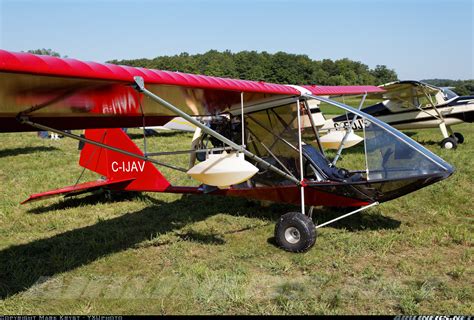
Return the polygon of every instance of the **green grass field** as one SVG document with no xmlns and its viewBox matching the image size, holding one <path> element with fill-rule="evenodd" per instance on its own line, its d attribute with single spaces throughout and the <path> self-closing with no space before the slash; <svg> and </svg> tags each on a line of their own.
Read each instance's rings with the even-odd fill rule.
<svg viewBox="0 0 474 320">
<path fill-rule="evenodd" d="M 0 140 L 0 314 L 298 314 L 473 314 L 473 237 L 474 131 L 472 124 L 455 127 L 466 136 L 466 142 L 455 150 L 442 150 L 438 145 L 441 136 L 438 130 L 421 131 L 410 135 L 455 166 L 457 172 L 446 180 L 321 229 L 314 248 L 303 254 L 287 253 L 277 248 L 272 240 L 274 223 L 280 215 L 296 208 L 284 205 L 261 206 L 257 203 L 241 199 L 207 196 L 186 196 L 155 193 L 108 198 L 104 195 L 85 195 L 75 198 L 51 199 L 22 206 L 18 204 L 30 194 L 74 184 L 82 171 L 78 164 L 77 142 L 69 139 L 54 141 L 38 139 L 35 133 L 1 134 Z M 150 148 L 157 150 L 188 149 L 191 135 L 186 133 L 163 133 L 163 138 L 149 138 Z M 174 184 L 192 184 L 187 176 L 164 169 L 165 174 Z M 314 213 L 318 223 L 331 219 L 336 214 L 319 207 Z M 188 160 L 182 156 L 166 159 L 185 167 Z M 86 172 L 80 182 L 96 179 L 96 175 Z"/>
</svg>

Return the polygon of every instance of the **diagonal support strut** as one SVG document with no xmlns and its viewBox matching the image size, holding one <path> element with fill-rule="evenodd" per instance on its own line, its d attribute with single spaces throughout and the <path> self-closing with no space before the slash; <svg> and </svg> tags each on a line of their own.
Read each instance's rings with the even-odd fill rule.
<svg viewBox="0 0 474 320">
<path fill-rule="evenodd" d="M 294 182 L 298 185 L 302 184 L 299 180 L 274 166 L 257 156 L 241 146 L 208 127 L 202 123 L 162 98 L 149 91 L 145 88 L 144 79 L 136 75 L 134 78 L 136 85 L 136 90 L 144 94 L 154 101 L 188 121 L 193 124 L 204 132 L 210 135 L 231 147 L 236 151 L 244 153 L 246 156 L 262 165 L 266 168 L 273 171 L 289 180 Z"/>
</svg>

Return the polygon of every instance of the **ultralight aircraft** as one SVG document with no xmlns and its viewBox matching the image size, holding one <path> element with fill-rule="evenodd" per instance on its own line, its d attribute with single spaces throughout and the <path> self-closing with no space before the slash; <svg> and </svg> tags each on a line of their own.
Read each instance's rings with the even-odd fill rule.
<svg viewBox="0 0 474 320">
<path fill-rule="evenodd" d="M 238 80 L 66 59 L 0 50 L 0 132 L 16 132 L 42 130 L 50 131 L 81 141 L 84 145 L 80 154 L 79 165 L 104 176 L 98 180 L 31 195 L 24 203 L 59 195 L 72 195 L 102 189 L 122 191 L 162 192 L 187 194 L 232 196 L 300 205 L 300 210 L 283 214 L 275 226 L 275 240 L 280 247 L 291 252 L 303 252 L 312 247 L 316 239 L 316 229 L 386 201 L 394 199 L 444 179 L 453 174 L 454 168 L 442 159 L 384 122 L 359 110 L 322 96 L 384 92 L 383 89 L 373 86 L 355 86 L 335 87 L 284 85 L 253 81 Z M 360 144 L 359 162 L 340 166 L 342 148 L 332 156 L 321 146 L 318 129 L 313 123 L 309 103 L 314 100 L 325 102 L 343 110 L 353 121 L 362 120 L 364 144 Z M 143 151 L 119 128 L 161 126 L 176 117 L 181 117 L 197 128 L 189 149 L 170 152 L 147 150 L 146 137 Z M 312 219 L 313 206 L 331 206 L 354 208 L 349 212 L 315 227 Z M 172 185 L 158 169 L 161 166 L 187 173 L 199 182 L 193 187 Z M 160 156 L 172 154 L 179 156 L 189 156 L 190 168 L 183 168 L 160 160 Z M 86 129 L 83 135 L 71 133 L 74 129 Z M 312 123 L 308 129 L 301 126 L 304 119 Z"/>
</svg>

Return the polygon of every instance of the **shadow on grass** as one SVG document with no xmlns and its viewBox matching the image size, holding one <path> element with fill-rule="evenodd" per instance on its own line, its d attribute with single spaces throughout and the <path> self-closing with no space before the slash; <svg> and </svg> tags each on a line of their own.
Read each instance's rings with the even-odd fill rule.
<svg viewBox="0 0 474 320">
<path fill-rule="evenodd" d="M 0 158 L 19 155 L 28 154 L 39 152 L 47 152 L 59 150 L 58 148 L 50 146 L 37 146 L 33 147 L 32 146 L 28 147 L 24 147 L 12 148 L 0 150 Z"/>
<path fill-rule="evenodd" d="M 201 244 L 216 245 L 221 245 L 225 244 L 225 240 L 220 237 L 216 235 L 208 234 L 202 234 L 197 232 L 191 231 L 186 233 L 177 235 L 179 238 L 184 241 L 188 241 L 197 243 Z"/>
<path fill-rule="evenodd" d="M 351 231 L 373 230 L 390 229 L 396 229 L 400 227 L 401 223 L 400 221 L 369 211 L 362 211 L 337 221 L 327 226 L 331 228 L 344 229 Z M 316 224 L 321 224 L 327 221 L 334 219 L 355 209 L 355 208 L 338 209 L 330 208 L 324 208 L 313 212 L 313 219 Z"/>
<path fill-rule="evenodd" d="M 223 212 L 239 215 L 257 216 L 262 212 L 264 216 L 275 217 L 270 208 L 257 209 L 245 204 L 246 200 L 220 197 L 185 196 L 169 204 L 155 199 L 150 202 L 150 206 L 140 211 L 128 213 L 118 217 L 101 221 L 93 225 L 72 230 L 44 239 L 36 240 L 26 244 L 12 246 L 0 251 L 0 299 L 22 292 L 34 285 L 39 278 L 46 277 L 69 271 L 92 262 L 105 256 L 126 250 L 142 242 L 174 230 L 178 230 L 191 223 L 204 220 L 210 216 Z M 223 244 L 224 240 L 217 237 L 191 233 L 187 233 L 180 236 L 185 240 L 202 243 Z M 81 199 L 68 199 L 59 204 L 50 206 L 50 209 L 66 208 L 79 205 L 85 201 L 91 200 L 97 203 L 103 201 L 95 195 Z"/>
<path fill-rule="evenodd" d="M 416 136 L 419 132 L 409 131 L 403 131 L 403 133 L 422 145 L 430 145 L 430 146 L 434 145 L 439 146 L 442 139 L 443 139 L 441 135 L 439 140 L 434 140 L 428 139 L 426 140 L 420 137 Z"/>
<path fill-rule="evenodd" d="M 415 131 L 403 131 L 401 132 L 409 137 L 411 137 L 419 133 Z"/>
<path fill-rule="evenodd" d="M 32 214 L 41 214 L 46 213 L 51 211 L 62 210 L 70 208 L 74 208 L 86 205 L 93 205 L 97 204 L 118 202 L 136 200 L 147 200 L 152 198 L 140 192 L 123 192 L 114 194 L 110 194 L 106 192 L 100 191 L 81 197 L 76 194 L 71 197 L 65 197 L 64 199 L 47 206 L 41 206 L 34 208 L 28 210 L 27 213 Z"/>
<path fill-rule="evenodd" d="M 256 217 L 271 221 L 275 221 L 282 213 L 295 210 L 294 206 L 275 204 L 268 207 L 262 207 L 245 199 L 214 196 L 183 195 L 181 199 L 168 203 L 143 195 L 141 197 L 151 205 L 139 211 L 128 213 L 118 217 L 101 221 L 93 225 L 76 229 L 59 234 L 49 238 L 36 240 L 30 243 L 12 246 L 0 251 L 0 300 L 29 289 L 42 277 L 47 277 L 69 271 L 92 262 L 105 256 L 135 247 L 142 242 L 171 231 L 177 231 L 189 224 L 204 220 L 209 217 L 222 212 L 237 216 Z M 60 203 L 51 205 L 42 211 L 62 209 L 79 206 L 85 202 L 89 204 L 106 201 L 97 194 L 79 199 L 70 198 Z M 182 233 L 177 236 L 183 240 L 205 244 L 222 245 L 226 241 L 219 236 L 209 235 L 192 232 Z M 378 228 L 391 228 L 396 227 L 396 222 L 387 218 L 369 218 L 369 229 L 374 228 L 379 224 Z M 355 230 L 366 229 L 356 226 L 360 222 L 367 223 L 366 219 L 356 217 L 339 223 L 334 226 Z"/>
<path fill-rule="evenodd" d="M 422 145 L 427 145 L 434 146 L 432 145 L 440 146 L 441 138 L 439 141 L 429 140 L 424 140 L 418 139 L 420 140 L 415 140 Z"/>
</svg>

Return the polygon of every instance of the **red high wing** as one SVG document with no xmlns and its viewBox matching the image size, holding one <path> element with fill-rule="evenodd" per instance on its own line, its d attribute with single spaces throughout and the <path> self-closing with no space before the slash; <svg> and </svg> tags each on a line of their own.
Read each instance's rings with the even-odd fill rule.
<svg viewBox="0 0 474 320">
<path fill-rule="evenodd" d="M 17 131 L 30 131 L 36 129 L 20 124 L 15 117 L 21 112 L 27 112 L 31 119 L 39 123 L 59 129 L 72 129 L 126 127 L 143 126 L 142 114 L 146 116 L 146 125 L 163 125 L 176 115 L 137 93 L 132 86 L 134 76 L 142 76 L 148 89 L 191 115 L 208 115 L 225 111 L 233 105 L 240 103 L 240 93 L 244 91 L 244 105 L 273 96 L 287 97 L 301 95 L 300 91 L 290 86 L 263 82 L 231 79 L 114 65 L 22 53 L 16 53 L 0 50 L 0 132 Z M 379 92 L 384 90 L 374 86 L 325 87 L 321 86 L 315 87 L 305 87 L 315 94 L 326 95 L 354 94 L 368 92 Z"/>
<path fill-rule="evenodd" d="M 313 95 L 326 96 L 349 95 L 355 95 L 367 93 L 372 93 L 383 92 L 386 91 L 376 86 L 365 85 L 359 86 L 329 86 L 307 85 L 301 86 L 310 91 Z"/>
<path fill-rule="evenodd" d="M 190 88 L 213 89 L 232 91 L 290 95 L 296 95 L 300 93 L 292 88 L 284 85 L 253 81 L 232 79 L 190 74 L 133 67 L 102 63 L 90 62 L 85 62 L 74 59 L 66 59 L 48 56 L 43 56 L 26 53 L 16 53 L 0 50 L 0 71 L 41 75 L 101 80 L 132 83 L 134 75 L 144 77 L 145 83 L 150 84 L 172 85 Z"/>
</svg>

